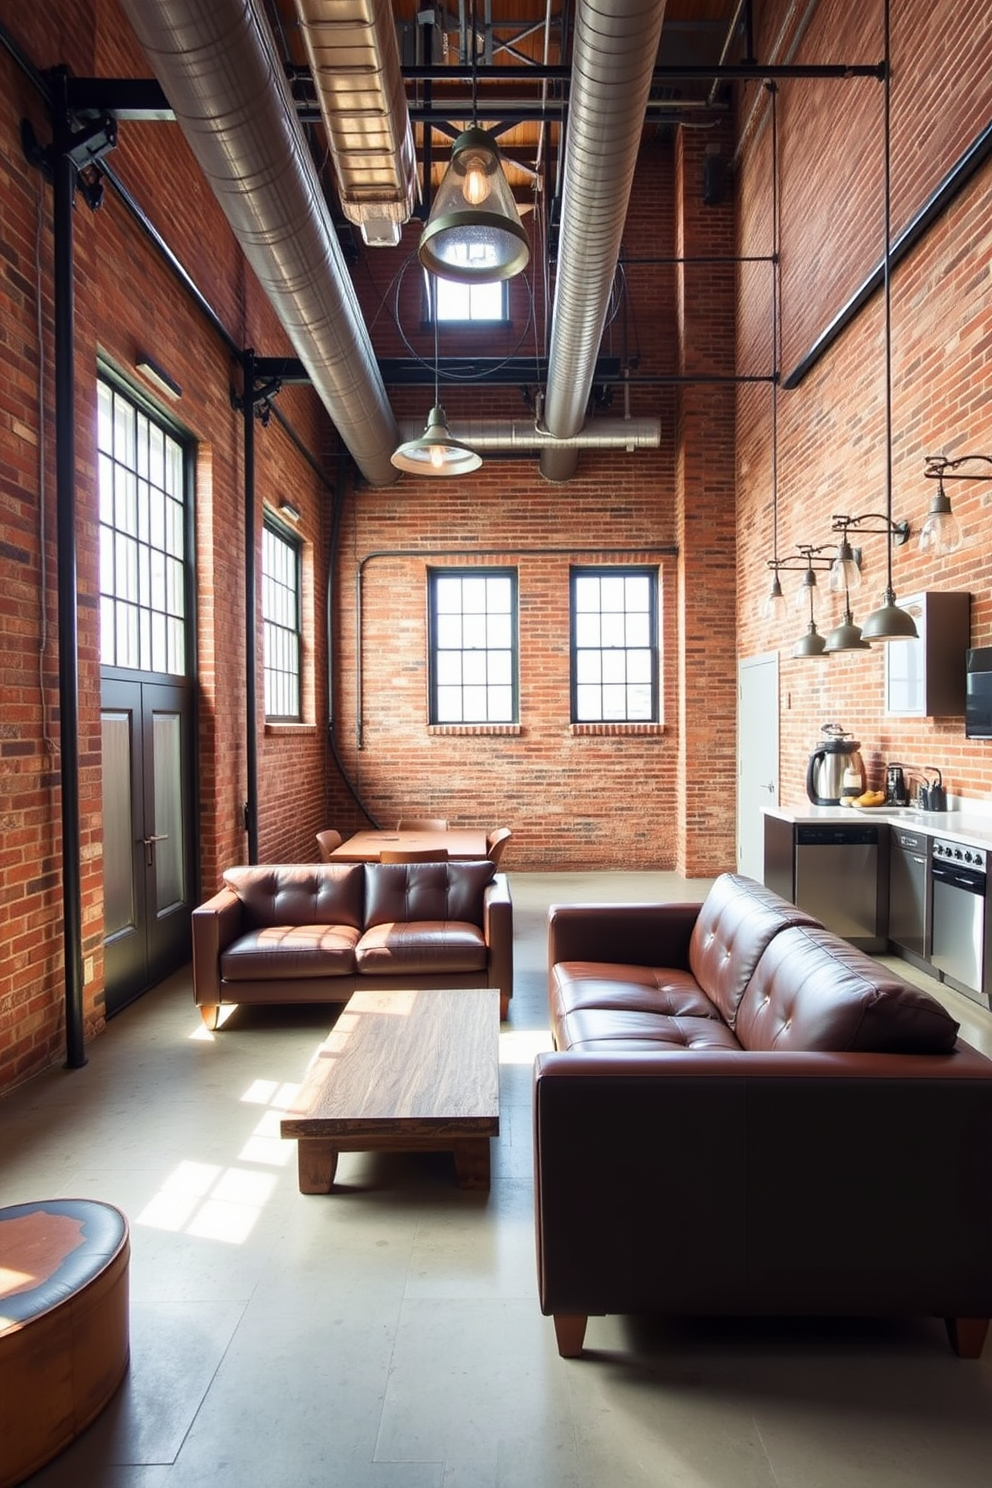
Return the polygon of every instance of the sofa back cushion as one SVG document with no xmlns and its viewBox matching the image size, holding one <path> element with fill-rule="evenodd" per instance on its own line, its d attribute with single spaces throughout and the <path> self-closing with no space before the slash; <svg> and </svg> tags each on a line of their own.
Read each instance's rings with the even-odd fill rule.
<svg viewBox="0 0 992 1488">
<path fill-rule="evenodd" d="M 484 894 L 496 871 L 495 864 L 488 860 L 397 864 L 365 863 L 365 928 L 392 922 L 441 921 L 460 921 L 482 927 Z"/>
<path fill-rule="evenodd" d="M 238 895 L 252 924 L 257 927 L 320 924 L 349 926 L 361 930 L 363 923 L 364 876 L 361 863 L 305 864 L 240 866 L 225 870 L 223 880 Z"/>
<path fill-rule="evenodd" d="M 946 1054 L 953 1049 L 959 1025 L 933 997 L 890 973 L 885 967 L 820 926 L 788 928 L 773 939 L 759 961 L 738 1012 L 736 1032 L 743 1047 L 754 1050 L 794 1050 L 848 1052 Z"/>
<path fill-rule="evenodd" d="M 818 925 L 814 917 L 750 878 L 733 874 L 724 874 L 716 879 L 701 908 L 690 939 L 689 964 L 695 978 L 729 1027 L 735 1028 L 738 1006 L 758 962 L 769 943 L 784 929 L 793 925 Z"/>
</svg>

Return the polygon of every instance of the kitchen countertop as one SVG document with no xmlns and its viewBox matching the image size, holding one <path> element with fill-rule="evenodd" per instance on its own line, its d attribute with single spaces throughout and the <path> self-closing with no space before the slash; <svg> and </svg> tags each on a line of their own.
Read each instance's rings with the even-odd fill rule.
<svg viewBox="0 0 992 1488">
<path fill-rule="evenodd" d="M 861 824 L 875 819 L 890 826 L 911 828 L 945 840 L 992 850 L 992 815 L 980 809 L 970 810 L 966 801 L 959 808 L 943 812 L 922 811 L 912 807 L 894 807 L 860 808 L 840 806 L 817 806 L 810 803 L 800 807 L 763 807 L 764 814 L 793 825 L 823 824 L 828 823 Z"/>
</svg>

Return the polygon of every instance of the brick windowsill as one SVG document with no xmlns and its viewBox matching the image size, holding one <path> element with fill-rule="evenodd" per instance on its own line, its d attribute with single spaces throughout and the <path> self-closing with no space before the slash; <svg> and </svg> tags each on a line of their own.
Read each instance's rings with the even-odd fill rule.
<svg viewBox="0 0 992 1488">
<path fill-rule="evenodd" d="M 569 725 L 569 733 L 574 737 L 636 737 L 648 736 L 661 737 L 666 732 L 664 723 L 595 722 L 597 723 L 573 723 Z"/>
</svg>

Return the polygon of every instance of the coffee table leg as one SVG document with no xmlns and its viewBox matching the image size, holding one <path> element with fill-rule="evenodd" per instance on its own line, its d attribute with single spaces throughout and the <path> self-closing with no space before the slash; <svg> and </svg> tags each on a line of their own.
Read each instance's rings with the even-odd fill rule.
<svg viewBox="0 0 992 1488">
<path fill-rule="evenodd" d="M 329 1193 L 332 1189 L 336 1168 L 338 1152 L 336 1144 L 323 1138 L 300 1137 L 298 1141 L 298 1167 L 300 1192 L 310 1194 Z"/>
<path fill-rule="evenodd" d="M 475 1190 L 488 1190 L 490 1186 L 491 1165 L 490 1160 L 490 1138 L 477 1138 L 456 1141 L 453 1148 L 457 1183 L 459 1188 Z"/>
</svg>

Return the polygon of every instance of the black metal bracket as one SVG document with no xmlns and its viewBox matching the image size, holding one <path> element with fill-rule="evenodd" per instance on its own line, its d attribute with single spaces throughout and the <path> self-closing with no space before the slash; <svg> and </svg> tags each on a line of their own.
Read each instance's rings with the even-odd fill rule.
<svg viewBox="0 0 992 1488">
<path fill-rule="evenodd" d="M 46 182 L 53 183 L 57 161 L 67 157 L 74 167 L 76 186 L 91 210 L 97 210 L 103 202 L 104 185 L 97 167 L 100 160 L 117 146 L 117 121 L 107 112 L 79 121 L 65 102 L 68 77 L 67 69 L 59 66 L 46 74 L 54 96 L 62 100 L 61 105 L 52 105 L 53 138 L 48 147 L 41 144 L 30 121 L 22 118 L 21 127 L 22 148 L 29 163 L 41 170 Z"/>
<path fill-rule="evenodd" d="M 282 387 L 282 379 L 273 377 L 253 386 L 251 392 L 251 400 L 255 417 L 263 427 L 267 427 L 271 416 L 273 400 L 277 397 Z M 232 387 L 230 391 L 231 406 L 235 411 L 244 412 L 245 406 L 245 396 Z"/>
</svg>

